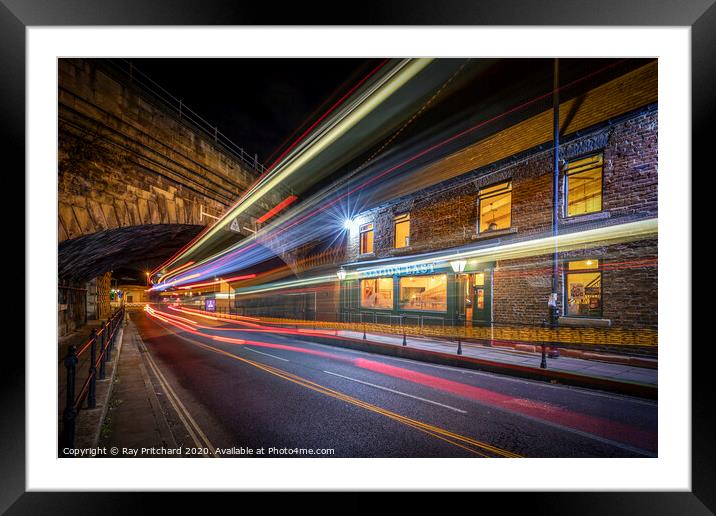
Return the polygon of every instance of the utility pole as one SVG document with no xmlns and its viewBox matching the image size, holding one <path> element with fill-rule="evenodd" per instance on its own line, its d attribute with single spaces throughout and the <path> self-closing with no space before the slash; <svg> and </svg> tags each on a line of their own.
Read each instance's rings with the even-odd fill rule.
<svg viewBox="0 0 716 516">
<path fill-rule="evenodd" d="M 560 162 L 559 147 L 560 126 L 559 103 L 559 59 L 555 57 L 553 75 L 554 79 L 553 88 L 553 140 L 554 144 L 553 183 L 552 226 L 552 234 L 554 242 L 552 262 L 552 271 L 551 294 L 548 302 L 549 318 L 549 326 L 550 330 L 556 330 L 558 323 L 558 292 L 559 270 L 559 260 L 557 240 L 558 234 L 559 212 Z M 545 345 L 544 340 L 542 342 L 542 351 L 541 368 L 547 368 L 546 360 Z"/>
</svg>

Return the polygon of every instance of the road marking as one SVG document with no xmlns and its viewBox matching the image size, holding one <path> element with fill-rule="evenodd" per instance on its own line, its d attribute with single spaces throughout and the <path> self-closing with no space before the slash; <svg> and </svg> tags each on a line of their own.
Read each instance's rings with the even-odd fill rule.
<svg viewBox="0 0 716 516">
<path fill-rule="evenodd" d="M 360 400 L 330 389 L 282 370 L 248 360 L 237 356 L 220 349 L 183 336 L 172 330 L 175 336 L 181 339 L 207 349 L 249 364 L 308 388 L 365 408 L 376 413 L 380 413 L 398 421 L 481 456 L 487 456 L 440 436 L 445 432 L 457 436 L 461 440 L 470 440 L 481 444 L 470 444 L 486 449 L 485 446 L 499 450 L 499 452 L 490 451 L 504 456 L 519 457 L 519 455 L 471 439 L 425 423 L 405 417 Z M 486 405 L 487 407 L 577 435 L 646 456 L 655 456 L 654 452 L 642 449 L 549 421 L 498 406 Z M 496 376 L 488 373 L 467 370 L 468 373 Z M 315 343 L 309 343 L 317 346 L 336 348 L 332 346 Z M 440 368 L 454 370 L 448 366 L 441 366 L 425 364 Z M 528 381 L 509 378 L 511 380 L 532 384 Z M 416 363 L 409 360 L 395 358 L 398 360 Z M 484 405 L 478 400 L 472 400 L 479 405 Z M 366 354 L 368 353 L 351 350 L 357 353 Z M 416 423 L 422 426 L 415 426 L 412 422 Z M 455 371 L 464 372 L 459 369 Z M 410 422 L 401 421 L 404 419 Z M 500 452 L 510 454 L 505 455 Z M 436 429 L 435 433 L 432 429 Z"/>
<path fill-rule="evenodd" d="M 142 354 L 147 358 L 148 363 L 155 374 L 160 384 L 167 394 L 167 398 L 170 402 L 196 445 L 200 448 L 208 448 L 212 456 L 216 457 L 215 451 L 216 449 L 186 408 L 161 372 L 145 346 L 147 352 Z"/>
<path fill-rule="evenodd" d="M 380 356 L 388 360 L 402 362 L 414 365 L 420 367 L 427 367 L 445 370 L 463 374 L 468 374 L 476 376 L 485 376 L 499 380 L 503 380 L 508 382 L 519 383 L 542 388 L 564 390 L 568 390 L 571 392 L 588 396 L 600 397 L 639 404 L 654 406 L 657 404 L 655 401 L 619 394 L 587 390 L 586 388 L 564 384 L 556 385 L 541 381 L 521 379 L 502 374 L 441 365 L 414 360 L 378 354 Z M 323 348 L 337 349 L 346 352 L 375 357 L 376 353 L 367 352 L 325 344 L 307 341 L 300 341 L 302 343 Z M 295 343 L 295 341 L 286 336 L 280 335 L 279 338 L 287 339 Z"/>
<path fill-rule="evenodd" d="M 332 372 L 323 370 L 324 373 L 335 376 L 358 383 L 407 397 L 428 403 L 446 408 L 463 414 L 467 414 L 467 411 L 434 401 L 399 391 L 382 386 L 352 378 Z"/>
<path fill-rule="evenodd" d="M 521 458 L 522 456 L 481 441 L 438 427 L 412 419 L 344 394 L 293 374 L 270 366 L 249 360 L 191 338 L 185 337 L 173 331 L 172 332 L 176 337 L 205 349 L 245 363 L 301 386 L 357 406 L 386 417 L 456 446 L 476 455 L 483 457 L 497 456 L 512 458 Z"/>
<path fill-rule="evenodd" d="M 568 390 L 574 393 L 589 396 L 606 398 L 650 406 L 655 406 L 658 404 L 654 401 L 626 395 L 589 390 L 586 388 L 564 384 L 556 385 L 540 381 L 521 379 L 502 374 L 434 364 L 420 361 L 395 357 L 388 355 L 379 355 L 387 359 L 412 364 L 418 366 L 422 366 L 451 371 L 463 374 L 469 374 L 477 376 L 485 376 L 499 380 L 551 389 Z M 323 348 L 337 349 L 347 353 L 353 353 L 362 355 L 375 356 L 375 353 L 371 353 L 352 349 L 336 345 L 331 345 L 297 339 L 293 339 L 290 335 L 279 333 L 272 333 L 273 337 L 280 339 L 284 339 L 295 344 L 298 342 L 311 346 L 311 345 Z M 233 331 L 241 331 L 239 328 Z"/>
<path fill-rule="evenodd" d="M 244 349 L 255 352 L 256 353 L 274 358 L 280 360 L 287 362 L 289 362 L 289 360 L 284 358 L 267 353 L 256 350 L 250 347 L 244 346 Z"/>
</svg>

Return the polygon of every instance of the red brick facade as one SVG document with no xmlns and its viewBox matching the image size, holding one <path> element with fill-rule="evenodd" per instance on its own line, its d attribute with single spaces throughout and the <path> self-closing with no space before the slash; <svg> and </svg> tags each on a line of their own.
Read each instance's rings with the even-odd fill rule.
<svg viewBox="0 0 716 516">
<path fill-rule="evenodd" d="M 347 247 L 347 262 L 353 262 L 380 258 L 406 256 L 471 244 L 501 244 L 530 236 L 541 237 L 551 235 L 552 207 L 552 149 L 539 148 L 443 182 L 359 214 L 349 235 Z M 560 210 L 560 234 L 656 218 L 658 182 L 657 155 L 658 117 L 655 103 L 567 139 L 560 147 L 561 164 L 585 155 L 603 153 L 602 211 L 567 219 L 563 205 Z M 602 246 L 592 242 L 583 245 L 581 249 L 559 253 L 559 307 L 563 315 L 563 270 L 569 260 L 600 259 L 602 293 L 601 323 L 618 328 L 657 328 L 657 245 L 656 234 L 647 238 Z M 536 325 L 548 317 L 547 301 L 551 292 L 552 254 L 509 260 L 500 259 L 498 254 L 493 273 L 492 292 L 492 314 L 494 322 L 509 324 L 523 323 Z M 482 234 L 478 232 L 478 193 L 481 188 L 506 180 L 512 180 L 511 229 Z M 410 213 L 410 247 L 395 249 L 393 239 L 393 216 L 406 212 Z M 374 253 L 364 255 L 359 252 L 358 226 L 370 222 L 374 223 Z M 564 177 L 561 177 L 560 199 L 566 196 Z M 565 324 L 590 322 L 564 320 Z"/>
</svg>

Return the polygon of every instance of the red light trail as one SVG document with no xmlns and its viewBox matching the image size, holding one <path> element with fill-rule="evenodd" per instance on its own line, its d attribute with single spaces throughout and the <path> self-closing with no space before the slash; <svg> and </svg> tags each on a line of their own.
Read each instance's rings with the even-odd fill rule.
<svg viewBox="0 0 716 516">
<path fill-rule="evenodd" d="M 606 439 L 652 450 L 657 448 L 657 434 L 651 431 L 566 409 L 548 402 L 518 398 L 492 390 L 443 378 L 409 369 L 367 359 L 345 357 L 333 353 L 296 346 L 207 334 L 197 330 L 204 327 L 192 327 L 185 324 L 186 319 L 147 307 L 146 314 L 194 335 L 230 344 L 241 345 L 250 345 L 259 347 L 277 349 L 325 358 L 352 365 L 360 368 L 473 400 L 479 403 L 512 413 L 518 414 L 550 424 L 575 430 Z M 297 330 L 278 328 L 256 324 L 251 326 L 263 328 L 272 333 L 285 334 L 297 334 Z M 204 315 L 193 310 L 195 315 L 223 322 L 241 323 Z M 211 328 L 215 330 L 246 331 L 239 329 Z M 319 333 L 306 330 L 302 334 Z M 320 332 L 321 336 L 331 336 L 324 332 Z M 174 320 L 175 316 L 182 320 Z"/>
</svg>

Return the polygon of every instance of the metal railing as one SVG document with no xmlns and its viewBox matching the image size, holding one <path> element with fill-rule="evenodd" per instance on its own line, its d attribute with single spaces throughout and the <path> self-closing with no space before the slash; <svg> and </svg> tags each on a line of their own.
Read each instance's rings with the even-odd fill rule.
<svg viewBox="0 0 716 516">
<path fill-rule="evenodd" d="M 112 353 L 118 329 L 124 319 L 125 311 L 123 306 L 111 316 L 102 326 L 99 330 L 93 329 L 91 335 L 78 352 L 76 345 L 71 345 L 64 359 L 64 363 L 67 373 L 65 406 L 62 419 L 63 423 L 60 438 L 60 455 L 64 456 L 61 450 L 74 447 L 75 440 L 76 418 L 86 401 L 86 408 L 96 408 L 96 383 L 99 375 L 99 380 L 106 380 L 106 364 L 112 360 Z M 90 355 L 88 375 L 81 388 L 79 394 L 75 395 L 76 389 L 76 370 L 80 355 L 89 350 Z"/>
<path fill-rule="evenodd" d="M 184 104 L 182 99 L 176 97 L 135 66 L 133 62 L 123 59 L 106 59 L 115 69 L 125 75 L 130 82 L 163 103 L 170 109 L 177 114 L 179 119 L 189 122 L 208 136 L 213 139 L 215 143 L 219 143 L 233 154 L 245 165 L 260 173 L 264 173 L 266 168 L 258 159 L 257 155 L 252 156 L 219 130 L 217 126 L 210 123 Z"/>
</svg>

